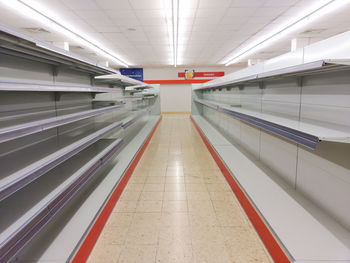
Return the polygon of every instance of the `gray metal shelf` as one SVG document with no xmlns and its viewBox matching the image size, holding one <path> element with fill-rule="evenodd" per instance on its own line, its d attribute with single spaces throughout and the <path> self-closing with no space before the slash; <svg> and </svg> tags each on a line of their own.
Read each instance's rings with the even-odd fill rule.
<svg viewBox="0 0 350 263">
<path fill-rule="evenodd" d="M 103 107 L 104 108 L 90 110 L 51 118 L 18 125 L 0 129 L 0 143 L 12 140 L 32 134 L 44 131 L 53 128 L 57 127 L 96 116 L 113 111 L 121 107 L 122 106 L 116 105 L 115 106 Z"/>
<path fill-rule="evenodd" d="M 291 186 L 282 183 L 274 177 L 272 171 L 261 162 L 255 159 L 250 158 L 242 152 L 240 148 L 232 144 L 204 118 L 198 114 L 191 117 L 199 127 L 227 167 L 231 172 L 233 177 L 254 206 L 257 211 L 261 214 L 270 230 L 277 236 L 281 246 L 286 250 L 293 259 L 293 262 L 349 262 L 350 258 L 349 241 L 349 231 L 317 205 L 312 203 L 301 193 Z"/>
<path fill-rule="evenodd" d="M 244 77 L 231 80 L 223 81 L 223 82 L 210 85 L 210 81 L 199 88 L 200 89 L 206 89 L 226 87 L 247 83 L 258 82 L 270 79 L 277 78 L 281 78 L 295 76 L 302 76 L 309 75 L 322 72 L 342 70 L 346 69 L 350 69 L 350 64 L 348 60 L 335 60 L 330 59 L 328 60 L 320 60 L 289 67 L 284 68 L 251 75 Z"/>
<path fill-rule="evenodd" d="M 6 198 L 35 180 L 41 176 L 65 161 L 74 156 L 86 148 L 99 140 L 113 131 L 117 128 L 122 126 L 123 122 L 117 122 L 103 128 L 92 134 L 61 149 L 49 155 L 42 159 L 37 161 L 22 169 L 6 177 L 0 181 L 0 201 Z"/>
<path fill-rule="evenodd" d="M 121 89 L 115 88 L 108 88 L 89 86 L 82 86 L 51 84 L 34 83 L 26 82 L 22 82 L 6 81 L 0 80 L 0 91 L 21 91 L 44 92 L 74 92 L 97 93 L 122 93 Z"/>
<path fill-rule="evenodd" d="M 12 258 L 27 242 L 31 240 L 34 235 L 41 230 L 41 229 L 70 199 L 101 167 L 105 165 L 120 148 L 123 144 L 123 139 L 117 139 L 96 156 L 90 160 L 71 176 L 62 183 L 53 191 L 48 194 L 44 199 L 40 200 L 40 203 L 34 206 L 23 215 L 24 220 L 19 220 L 13 223 L 10 228 L 7 228 L 6 233 L 1 235 L 0 244 L 0 262 L 6 262 Z"/>
<path fill-rule="evenodd" d="M 199 99 L 195 99 L 194 101 L 230 116 L 240 120 L 284 138 L 307 147 L 314 150 L 318 142 L 323 140 L 344 143 L 350 143 L 350 128 L 337 125 L 333 125 L 322 123 L 299 121 L 263 113 L 230 106 L 222 103 L 215 102 Z"/>
<path fill-rule="evenodd" d="M 151 109 L 151 107 L 146 108 L 148 109 L 142 110 L 141 110 L 137 113 L 127 117 L 128 118 L 123 119 L 123 123 L 122 127 L 125 129 L 132 125 L 139 119 L 147 114 Z"/>
<path fill-rule="evenodd" d="M 17 32 L 6 26 L 0 24 L 0 39 L 2 40 L 0 44 L 0 49 L 2 49 L 2 53 L 22 57 L 36 61 L 40 61 L 56 65 L 64 64 L 69 66 L 96 74 L 108 74 L 118 72 L 115 70 L 101 65 L 94 61 L 85 58 L 71 52 L 66 51 L 51 44 L 34 38 L 22 33 Z"/>
</svg>

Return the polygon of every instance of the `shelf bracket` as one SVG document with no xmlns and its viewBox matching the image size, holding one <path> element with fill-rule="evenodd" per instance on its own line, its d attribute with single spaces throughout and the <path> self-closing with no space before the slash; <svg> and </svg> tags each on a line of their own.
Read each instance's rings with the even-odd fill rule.
<svg viewBox="0 0 350 263">
<path fill-rule="evenodd" d="M 53 77 L 57 77 L 59 72 L 59 66 L 53 65 L 52 67 L 52 71 Z"/>
<path fill-rule="evenodd" d="M 264 83 L 265 82 L 261 81 L 259 83 L 259 89 L 264 89 L 265 87 Z"/>
<path fill-rule="evenodd" d="M 297 83 L 298 87 L 302 87 L 303 79 L 304 77 L 303 76 L 299 76 L 298 78 L 297 76 Z"/>
<path fill-rule="evenodd" d="M 55 102 L 60 101 L 62 94 L 62 92 L 54 92 L 54 100 L 57 101 Z"/>
</svg>

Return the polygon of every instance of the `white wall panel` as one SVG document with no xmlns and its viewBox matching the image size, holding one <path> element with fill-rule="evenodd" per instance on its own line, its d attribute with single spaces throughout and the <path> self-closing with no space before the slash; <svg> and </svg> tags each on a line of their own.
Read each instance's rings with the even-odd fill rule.
<svg viewBox="0 0 350 263">
<path fill-rule="evenodd" d="M 344 160 L 346 157 L 348 161 L 350 157 L 350 147 L 343 148 L 343 146 L 332 143 L 328 143 L 325 147 L 324 157 L 313 152 L 309 152 L 301 148 L 299 149 L 297 179 L 297 190 L 301 192 L 319 206 L 325 210 L 340 222 L 345 227 L 350 229 L 350 211 L 349 207 L 350 201 L 350 170 L 349 163 Z M 341 161 L 339 163 L 339 157 Z"/>
<path fill-rule="evenodd" d="M 242 122 L 241 123 L 241 143 L 248 151 L 250 153 L 255 157 L 253 158 L 259 159 L 260 147 L 260 130 L 253 127 Z"/>
<path fill-rule="evenodd" d="M 166 85 L 162 84 L 160 87 L 160 96 L 161 108 L 161 112 L 190 112 L 191 110 L 191 92 L 192 94 L 191 85 L 189 84 L 172 84 Z"/>
<path fill-rule="evenodd" d="M 290 143 L 279 138 L 262 131 L 261 134 L 261 139 L 260 160 L 265 164 L 273 171 L 286 181 L 290 185 L 295 186 L 296 175 L 297 155 L 297 145 L 293 143 Z"/>
</svg>

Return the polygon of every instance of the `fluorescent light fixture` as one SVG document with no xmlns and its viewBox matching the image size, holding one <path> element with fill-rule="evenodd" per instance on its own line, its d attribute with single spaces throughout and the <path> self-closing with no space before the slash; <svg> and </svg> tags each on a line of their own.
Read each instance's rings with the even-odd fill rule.
<svg viewBox="0 0 350 263">
<path fill-rule="evenodd" d="M 78 30 L 71 25 L 67 24 L 64 20 L 60 18 L 50 10 L 32 0 L 0 0 L 0 2 L 27 17 L 36 20 L 44 25 L 49 27 L 53 30 L 62 34 L 66 36 L 71 40 L 94 51 L 95 52 L 100 55 L 123 66 L 128 67 L 128 63 L 119 58 L 119 56 L 115 54 L 111 51 L 103 47 L 103 45 L 92 38 L 86 35 L 82 32 Z"/>
<path fill-rule="evenodd" d="M 350 0 L 321 0 L 316 2 L 316 4 L 304 9 L 304 11 L 297 16 L 280 26 L 271 32 L 263 36 L 257 40 L 240 48 L 233 53 L 229 58 L 223 60 L 223 64 L 227 66 L 238 62 L 244 58 L 270 45 L 290 33 L 299 29 L 321 17 L 334 11 L 347 4 L 349 4 Z"/>
<path fill-rule="evenodd" d="M 174 65 L 176 68 L 177 64 L 178 38 L 178 33 L 179 9 L 179 0 L 172 0 L 173 16 L 173 38 L 174 44 L 173 42 L 174 50 Z"/>
<path fill-rule="evenodd" d="M 163 7 L 165 11 L 166 23 L 167 21 L 168 36 L 170 45 L 171 55 L 170 64 L 173 64 L 176 68 L 177 64 L 177 57 L 178 41 L 179 13 L 179 0 L 164 0 L 163 3 Z"/>
</svg>

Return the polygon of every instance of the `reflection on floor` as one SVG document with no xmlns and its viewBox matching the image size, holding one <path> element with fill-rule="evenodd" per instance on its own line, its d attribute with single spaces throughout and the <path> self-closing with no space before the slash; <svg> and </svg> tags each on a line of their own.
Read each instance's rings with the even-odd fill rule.
<svg viewBox="0 0 350 263">
<path fill-rule="evenodd" d="M 234 195 L 190 120 L 188 115 L 164 115 L 162 120 L 143 156 L 109 219 L 87 262 L 116 262 L 121 263 L 142 262 L 149 263 L 153 262 L 210 263 L 216 262 L 244 263 L 257 262 L 261 263 L 272 262 L 262 243 L 239 204 Z"/>
</svg>

